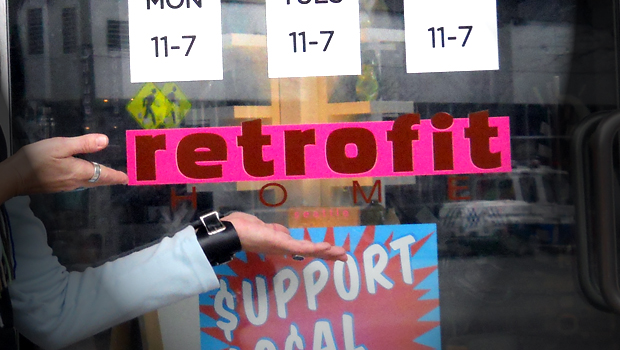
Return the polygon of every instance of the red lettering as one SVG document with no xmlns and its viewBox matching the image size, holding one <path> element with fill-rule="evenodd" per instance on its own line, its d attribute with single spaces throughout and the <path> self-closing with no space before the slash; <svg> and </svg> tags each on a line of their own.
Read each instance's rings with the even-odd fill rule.
<svg viewBox="0 0 620 350">
<path fill-rule="evenodd" d="M 288 130 L 284 132 L 285 146 L 285 153 L 286 175 L 305 175 L 305 145 L 315 145 L 315 130 L 313 129 L 303 131 L 299 130 Z"/>
<path fill-rule="evenodd" d="M 370 170 L 374 167 L 377 157 L 377 150 L 376 141 L 372 132 L 363 128 L 343 128 L 335 130 L 327 137 L 326 146 L 326 154 L 328 166 L 335 172 L 346 174 L 359 174 Z M 346 153 L 346 146 L 350 144 L 356 145 L 357 153 L 354 157 L 349 158 Z"/>
<path fill-rule="evenodd" d="M 498 127 L 490 127 L 488 123 L 489 115 L 488 111 L 482 111 L 469 114 L 469 127 L 465 128 L 465 137 L 470 139 L 471 157 L 473 164 L 480 168 L 486 169 L 496 168 L 501 166 L 501 152 L 494 153 L 490 152 L 490 138 L 498 136 Z"/>
<path fill-rule="evenodd" d="M 387 132 L 387 139 L 392 142 L 393 172 L 414 171 L 413 150 L 413 141 L 419 139 L 419 134 L 418 130 L 412 130 L 413 125 L 420 124 L 420 114 L 406 114 L 397 118 L 392 126 L 392 130 Z"/>
<path fill-rule="evenodd" d="M 445 112 L 435 113 L 430 119 L 422 120 L 420 114 L 414 113 L 402 115 L 393 122 L 364 122 L 344 124 L 286 125 L 270 125 L 263 127 L 260 119 L 243 122 L 237 127 L 194 129 L 144 130 L 127 132 L 127 152 L 136 152 L 128 155 L 129 184 L 171 184 L 205 182 L 226 182 L 263 180 L 276 181 L 292 179 L 327 179 L 359 176 L 379 178 L 383 176 L 400 176 L 404 174 L 427 175 L 442 174 L 463 174 L 509 170 L 510 144 L 507 117 L 490 118 L 488 110 L 468 114 L 468 118 L 457 119 Z M 356 200 L 359 192 L 366 196 L 359 185 L 354 186 L 354 196 Z M 377 192 L 376 183 L 372 191 Z"/>
<path fill-rule="evenodd" d="M 262 134 L 262 123 L 260 119 L 244 122 L 242 124 L 242 135 L 238 136 L 237 143 L 243 150 L 243 165 L 246 172 L 251 176 L 260 177 L 270 176 L 274 174 L 274 161 L 272 160 L 265 161 L 263 158 L 263 146 L 267 146 L 271 144 L 271 136 Z"/>
<path fill-rule="evenodd" d="M 472 196 L 468 195 L 462 195 L 462 191 L 463 192 L 469 191 L 469 185 L 459 185 L 459 183 L 467 182 L 469 180 L 469 176 L 448 176 L 448 199 L 453 201 L 466 200 L 470 200 Z"/>
<path fill-rule="evenodd" d="M 137 136 L 135 140 L 136 144 L 136 176 L 138 181 L 145 181 L 156 180 L 156 167 L 155 154 L 157 150 L 166 150 L 166 137 L 165 133 L 160 135 L 152 136 Z"/>
<path fill-rule="evenodd" d="M 445 132 L 433 132 L 433 148 L 434 170 L 454 170 L 453 154 L 454 150 L 453 151 L 452 131 Z M 440 112 L 431 117 L 431 125 L 437 129 L 442 130 L 450 128 L 453 124 L 453 117 L 449 114 L 444 112 Z"/>
<path fill-rule="evenodd" d="M 267 206 L 268 207 L 277 207 L 282 205 L 286 202 L 288 195 L 286 188 L 282 185 L 277 183 L 269 183 L 261 187 L 261 188 L 259 192 L 259 199 L 263 205 Z M 283 193 L 283 197 L 281 201 L 275 203 L 271 203 L 267 202 L 264 198 L 264 191 L 270 187 L 277 187 L 281 189 Z"/>
<path fill-rule="evenodd" d="M 367 198 L 363 190 L 358 181 L 353 181 L 353 200 L 354 204 L 357 204 L 358 200 L 357 199 L 357 194 L 358 190 L 361 193 L 362 197 L 366 203 L 371 203 L 372 199 L 376 189 L 378 193 L 378 202 L 381 203 L 382 201 L 382 197 L 381 180 L 376 180 L 373 186 L 369 196 Z"/>
<path fill-rule="evenodd" d="M 227 147 L 225 139 L 217 134 L 199 133 L 185 136 L 180 140 L 177 150 L 177 163 L 180 172 L 187 177 L 195 179 L 206 179 L 222 177 L 222 164 L 208 165 L 200 165 L 199 162 L 214 161 L 227 161 Z"/>
<path fill-rule="evenodd" d="M 177 195 L 174 187 L 171 188 L 171 207 L 172 211 L 175 211 L 177 207 L 179 202 L 187 200 L 191 201 L 193 209 L 197 209 L 197 198 L 196 187 L 192 186 L 192 193 L 188 195 Z"/>
<path fill-rule="evenodd" d="M 310 218 L 311 216 L 315 218 L 319 218 L 340 217 L 340 216 L 347 217 L 351 215 L 348 209 L 344 209 L 341 214 L 338 208 L 334 211 L 333 207 L 329 209 L 329 213 L 325 208 L 318 210 L 306 210 L 301 212 L 296 210 L 293 214 L 293 217 L 297 219 L 301 217 L 306 218 Z"/>
</svg>

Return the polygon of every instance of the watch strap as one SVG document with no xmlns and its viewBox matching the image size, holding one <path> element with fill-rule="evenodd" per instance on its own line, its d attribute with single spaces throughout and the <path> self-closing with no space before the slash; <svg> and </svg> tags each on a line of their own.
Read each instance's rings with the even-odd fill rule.
<svg viewBox="0 0 620 350">
<path fill-rule="evenodd" d="M 213 267 L 231 261 L 235 253 L 241 250 L 241 243 L 233 224 L 228 221 L 220 221 L 217 215 L 217 221 L 221 224 L 221 228 L 212 222 L 208 225 L 203 218 L 208 215 L 208 220 L 212 220 L 215 216 L 210 213 L 191 224 L 195 230 L 197 239 L 205 255 Z M 211 231 L 213 227 L 217 227 L 216 231 Z"/>
</svg>

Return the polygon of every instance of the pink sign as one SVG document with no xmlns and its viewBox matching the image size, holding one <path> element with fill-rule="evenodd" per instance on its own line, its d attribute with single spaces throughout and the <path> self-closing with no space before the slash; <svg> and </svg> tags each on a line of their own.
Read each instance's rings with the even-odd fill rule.
<svg viewBox="0 0 620 350">
<path fill-rule="evenodd" d="M 192 183 L 313 179 L 430 175 L 499 172 L 511 171 L 509 117 L 489 117 L 488 110 L 469 114 L 468 118 L 454 118 L 446 113 L 438 113 L 430 119 L 421 120 L 419 114 L 402 115 L 394 121 L 293 125 L 262 125 L 260 119 L 245 122 L 239 127 L 127 130 L 127 170 L 130 185 L 151 185 Z"/>
</svg>

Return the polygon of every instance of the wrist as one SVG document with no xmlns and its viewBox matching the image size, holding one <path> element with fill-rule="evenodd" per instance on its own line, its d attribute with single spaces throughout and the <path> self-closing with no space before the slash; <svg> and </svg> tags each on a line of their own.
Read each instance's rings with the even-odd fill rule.
<svg viewBox="0 0 620 350">
<path fill-rule="evenodd" d="M 200 216 L 199 220 L 192 223 L 196 234 L 197 239 L 206 257 L 213 266 L 224 264 L 232 260 L 234 254 L 241 250 L 241 243 L 238 235 L 232 223 L 228 221 L 220 221 L 218 212 L 211 212 Z"/>
<path fill-rule="evenodd" d="M 11 164 L 12 162 L 11 158 L 10 158 L 0 163 L 0 174 L 3 174 L 2 179 L 3 183 L 0 187 L 0 204 L 18 195 L 22 186 L 22 181 L 21 177 L 13 165 Z"/>
</svg>

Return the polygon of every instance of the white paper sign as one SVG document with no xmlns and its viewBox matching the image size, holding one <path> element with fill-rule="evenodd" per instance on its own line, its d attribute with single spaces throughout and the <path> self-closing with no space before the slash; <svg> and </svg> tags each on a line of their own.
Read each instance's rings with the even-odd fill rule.
<svg viewBox="0 0 620 350">
<path fill-rule="evenodd" d="M 267 41 L 268 57 L 268 77 L 273 78 L 318 76 L 361 75 L 359 8 L 359 0 L 266 0 Z"/>
<path fill-rule="evenodd" d="M 217 80 L 223 79 L 221 14 L 221 0 L 128 0 L 131 82 L 155 82 Z"/>
<path fill-rule="evenodd" d="M 496 0 L 404 0 L 405 38 L 407 73 L 442 72 L 492 70 L 499 70 L 499 62 L 497 20 Z"/>
</svg>

